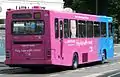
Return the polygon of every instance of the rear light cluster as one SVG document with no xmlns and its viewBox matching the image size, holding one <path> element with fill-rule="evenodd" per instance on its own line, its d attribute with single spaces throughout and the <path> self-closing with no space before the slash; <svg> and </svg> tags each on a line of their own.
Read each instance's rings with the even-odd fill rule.
<svg viewBox="0 0 120 77">
<path fill-rule="evenodd" d="M 6 58 L 10 58 L 10 52 L 8 51 L 6 51 Z"/>
<path fill-rule="evenodd" d="M 48 50 L 47 53 L 47 57 L 50 58 L 51 58 L 51 50 Z"/>
</svg>

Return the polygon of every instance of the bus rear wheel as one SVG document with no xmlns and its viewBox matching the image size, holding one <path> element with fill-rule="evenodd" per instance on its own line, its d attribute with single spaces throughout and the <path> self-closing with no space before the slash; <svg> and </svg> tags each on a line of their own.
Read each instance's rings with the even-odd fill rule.
<svg viewBox="0 0 120 77">
<path fill-rule="evenodd" d="M 101 62 L 103 65 L 106 61 L 106 53 L 105 50 L 102 54 L 102 58 Z"/>
<path fill-rule="evenodd" d="M 73 70 L 78 68 L 78 57 L 76 53 L 73 58 L 72 64 L 72 68 Z"/>
</svg>

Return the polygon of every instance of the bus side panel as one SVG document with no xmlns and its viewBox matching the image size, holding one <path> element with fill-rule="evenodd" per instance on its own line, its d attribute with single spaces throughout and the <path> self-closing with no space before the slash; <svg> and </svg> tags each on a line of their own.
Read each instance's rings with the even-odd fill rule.
<svg viewBox="0 0 120 77">
<path fill-rule="evenodd" d="M 82 64 L 90 62 L 97 61 L 98 59 L 98 43 L 97 39 L 92 39 L 82 38 L 78 39 L 74 38 L 76 39 L 64 39 L 63 48 L 63 53 L 64 61 L 63 59 L 62 64 L 70 66 L 71 64 L 72 66 L 72 60 L 75 52 L 78 53 L 79 64 Z"/>
<path fill-rule="evenodd" d="M 103 37 L 105 38 L 100 38 L 99 41 L 99 60 L 102 60 L 102 55 L 101 55 L 104 49 L 106 50 L 106 52 L 107 56 L 106 54 L 107 59 L 112 58 L 114 53 L 114 51 L 113 40 L 111 38 L 107 38 Z"/>
<path fill-rule="evenodd" d="M 58 37 L 56 40 L 55 35 L 55 30 L 54 25 L 55 27 L 54 22 L 56 14 L 54 14 L 54 13 L 50 11 L 50 35 L 51 49 L 51 61 L 53 65 L 61 65 L 60 51 L 60 41 Z"/>
<path fill-rule="evenodd" d="M 5 33 L 5 37 L 6 35 L 5 40 L 5 45 L 6 43 L 5 48 L 6 46 L 5 50 L 7 51 L 5 51 L 7 56 L 5 56 L 10 58 L 6 58 L 5 63 L 6 64 L 11 64 L 11 54 L 12 56 L 11 52 L 12 54 L 11 48 L 12 50 L 11 41 L 12 43 L 11 39 L 12 41 L 11 28 L 10 24 L 11 26 L 11 19 L 12 21 L 11 16 L 13 15 L 9 12 L 7 12 L 6 15 L 6 24 L 5 28 L 6 26 L 5 30 L 6 28 Z"/>
<path fill-rule="evenodd" d="M 113 58 L 114 54 L 114 47 L 113 38 L 112 37 L 110 38 L 111 37 L 107 38 L 107 46 L 108 50 L 107 53 L 107 57 L 108 59 Z"/>
</svg>

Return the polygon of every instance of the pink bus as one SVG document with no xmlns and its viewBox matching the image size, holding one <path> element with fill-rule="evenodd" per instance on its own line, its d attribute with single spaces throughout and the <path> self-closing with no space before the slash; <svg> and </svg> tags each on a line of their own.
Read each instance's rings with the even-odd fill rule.
<svg viewBox="0 0 120 77">
<path fill-rule="evenodd" d="M 39 65 L 43 66 L 52 65 L 68 66 L 72 66 L 73 70 L 77 68 L 79 64 L 82 64 L 97 61 L 105 62 L 105 60 L 112 58 L 113 58 L 114 49 L 113 48 L 113 38 L 112 23 L 112 19 L 111 17 L 103 16 L 99 16 L 86 14 L 78 13 L 60 12 L 48 10 L 46 10 L 38 8 L 34 8 L 32 9 L 27 9 L 11 10 L 9 9 L 6 14 L 6 57 L 5 64 L 12 67 L 29 67 Z"/>
</svg>

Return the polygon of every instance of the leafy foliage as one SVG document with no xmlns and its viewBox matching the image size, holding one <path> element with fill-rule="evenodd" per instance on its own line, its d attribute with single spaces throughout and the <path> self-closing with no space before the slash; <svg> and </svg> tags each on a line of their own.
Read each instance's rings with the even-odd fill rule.
<svg viewBox="0 0 120 77">
<path fill-rule="evenodd" d="M 114 23 L 119 24 L 120 24 L 119 20 L 120 22 L 120 0 L 64 0 L 65 2 L 65 7 L 70 7 L 77 12 L 87 13 L 92 14 L 96 14 L 96 13 L 100 15 L 105 15 L 112 16 L 114 20 Z"/>
<path fill-rule="evenodd" d="M 109 0 L 109 3 L 108 14 L 114 18 L 114 23 L 119 24 L 120 24 L 120 0 Z"/>
<path fill-rule="evenodd" d="M 117 33 L 116 33 L 118 38 L 120 38 L 120 0 L 64 0 L 65 2 L 65 7 L 70 7 L 77 12 L 87 13 L 91 14 L 106 15 L 113 17 L 113 24 L 115 27 L 117 31 Z"/>
</svg>

